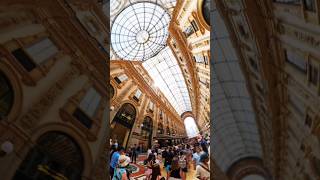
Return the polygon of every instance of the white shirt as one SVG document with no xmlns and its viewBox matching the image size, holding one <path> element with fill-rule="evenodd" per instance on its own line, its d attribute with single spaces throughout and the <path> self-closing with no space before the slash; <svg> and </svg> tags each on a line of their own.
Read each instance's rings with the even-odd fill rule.
<svg viewBox="0 0 320 180">
<path fill-rule="evenodd" d="M 209 180 L 210 176 L 210 171 L 209 171 L 202 167 L 202 166 L 206 166 L 204 165 L 201 166 L 200 164 L 196 166 L 196 177 L 200 177 L 201 178 L 205 177 L 209 179 L 207 180 Z"/>
</svg>

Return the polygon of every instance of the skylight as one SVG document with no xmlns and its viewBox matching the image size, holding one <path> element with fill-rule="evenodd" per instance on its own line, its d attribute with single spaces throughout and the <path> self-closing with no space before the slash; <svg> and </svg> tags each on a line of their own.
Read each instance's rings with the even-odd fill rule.
<svg viewBox="0 0 320 180">
<path fill-rule="evenodd" d="M 160 6 L 154 3 L 144 2 L 138 2 L 127 7 L 116 17 L 111 30 L 111 36 L 112 48 L 119 58 L 126 60 L 146 60 L 154 56 L 160 52 L 166 45 L 166 41 L 168 36 L 168 26 L 170 19 L 170 17 L 166 10 Z"/>
<path fill-rule="evenodd" d="M 144 68 L 147 70 L 150 75 L 154 80 L 156 85 L 165 95 L 169 101 L 176 110 L 180 115 L 186 111 L 192 111 L 191 106 L 190 99 L 186 84 L 181 70 L 173 53 L 169 47 L 164 48 L 157 56 L 148 60 L 143 63 Z"/>
</svg>

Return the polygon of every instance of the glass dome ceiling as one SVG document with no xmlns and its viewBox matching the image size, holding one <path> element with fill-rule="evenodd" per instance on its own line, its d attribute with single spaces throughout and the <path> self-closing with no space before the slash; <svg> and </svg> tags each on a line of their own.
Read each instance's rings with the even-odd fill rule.
<svg viewBox="0 0 320 180">
<path fill-rule="evenodd" d="M 150 2 L 137 2 L 127 7 L 121 11 L 115 19 L 112 26 L 111 33 L 111 41 L 114 52 L 119 58 L 127 60 L 138 60 L 143 61 L 155 56 L 166 46 L 166 42 L 168 35 L 168 27 L 170 20 L 170 16 L 166 10 L 160 6 L 154 3 Z"/>
<path fill-rule="evenodd" d="M 119 9 L 110 7 L 111 14 L 117 14 L 111 20 L 111 43 L 112 47 L 111 52 L 111 60 L 119 59 L 133 61 L 143 61 L 142 65 L 146 70 L 155 83 L 154 85 L 158 87 L 166 97 L 179 115 L 180 115 L 186 111 L 192 111 L 189 94 L 185 80 L 178 62 L 173 53 L 167 44 L 168 32 L 168 27 L 171 20 L 171 14 L 176 4 L 176 0 L 150 0 L 148 1 L 133 0 L 129 1 L 124 1 L 124 5 Z"/>
</svg>

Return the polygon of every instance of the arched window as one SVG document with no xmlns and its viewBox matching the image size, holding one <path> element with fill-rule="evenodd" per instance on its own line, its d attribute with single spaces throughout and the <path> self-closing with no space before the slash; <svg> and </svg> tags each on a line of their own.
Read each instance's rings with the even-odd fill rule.
<svg viewBox="0 0 320 180">
<path fill-rule="evenodd" d="M 124 103 L 117 113 L 114 119 L 117 122 L 131 129 L 134 123 L 136 116 L 136 112 L 135 108 L 132 104 L 128 103 Z"/>
<path fill-rule="evenodd" d="M 171 134 L 169 126 L 167 126 L 166 129 L 167 135 L 170 135 Z"/>
<path fill-rule="evenodd" d="M 158 125 L 158 134 L 164 134 L 164 128 L 161 122 L 159 122 Z"/>
<path fill-rule="evenodd" d="M 148 146 L 150 149 L 152 142 L 152 136 L 153 124 L 152 119 L 148 116 L 146 116 L 143 122 L 143 124 L 141 128 L 141 135 L 143 138 L 148 140 Z"/>
<path fill-rule="evenodd" d="M 81 179 L 82 171 L 83 171 L 84 161 L 81 150 L 77 143 L 70 137 L 64 133 L 56 132 L 48 132 L 39 138 L 36 144 L 29 152 L 22 163 L 14 176 L 13 180 L 27 179 L 34 180 L 49 179 L 53 179 L 53 177 L 59 177 L 59 179 L 77 180 Z"/>
<path fill-rule="evenodd" d="M 4 117 L 8 115 L 9 114 L 12 107 L 13 106 L 14 96 L 13 88 L 12 88 L 11 84 L 8 79 L 4 74 L 0 72 L 0 120 Z"/>
</svg>

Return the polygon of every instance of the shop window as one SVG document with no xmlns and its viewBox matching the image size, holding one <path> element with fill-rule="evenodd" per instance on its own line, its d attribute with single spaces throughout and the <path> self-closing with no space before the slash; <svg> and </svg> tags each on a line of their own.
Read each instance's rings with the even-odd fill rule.
<svg viewBox="0 0 320 180">
<path fill-rule="evenodd" d="M 123 104 L 117 113 L 114 118 L 114 122 L 115 121 L 125 126 L 126 127 L 131 129 L 132 128 L 135 121 L 136 115 L 136 110 L 135 108 L 132 104 L 126 103 L 124 104 Z"/>
<path fill-rule="evenodd" d="M 45 38 L 29 46 L 24 48 L 20 48 L 13 51 L 12 52 L 13 55 L 25 69 L 29 72 L 36 68 L 37 66 L 42 64 L 47 60 L 51 58 L 58 53 L 58 49 L 49 38 Z"/>
<path fill-rule="evenodd" d="M 4 74 L 0 72 L 0 120 L 4 117 L 8 115 L 9 114 L 11 109 L 13 105 L 14 97 L 14 93 L 11 84 L 7 78 Z"/>
<path fill-rule="evenodd" d="M 138 88 L 134 96 L 133 95 L 133 99 L 135 99 L 138 103 L 141 96 L 142 93 Z"/>
<path fill-rule="evenodd" d="M 117 83 L 120 84 L 129 78 L 124 74 L 121 75 L 116 77 L 114 77 L 114 78 Z"/>
<path fill-rule="evenodd" d="M 95 115 L 98 108 L 101 100 L 101 96 L 94 88 L 90 88 L 87 92 L 83 99 L 82 99 L 78 108 L 77 107 L 73 115 L 85 126 L 88 128 L 91 128 L 92 124 L 92 118 L 94 118 L 94 114 Z"/>
<path fill-rule="evenodd" d="M 316 12 L 316 4 L 315 0 L 303 0 L 303 3 L 306 10 L 309 11 Z"/>
<path fill-rule="evenodd" d="M 301 55 L 297 53 L 290 50 L 285 50 L 285 54 L 286 62 L 287 62 L 295 67 L 295 68 L 304 73 L 306 73 L 306 63 L 305 58 Z"/>
</svg>

